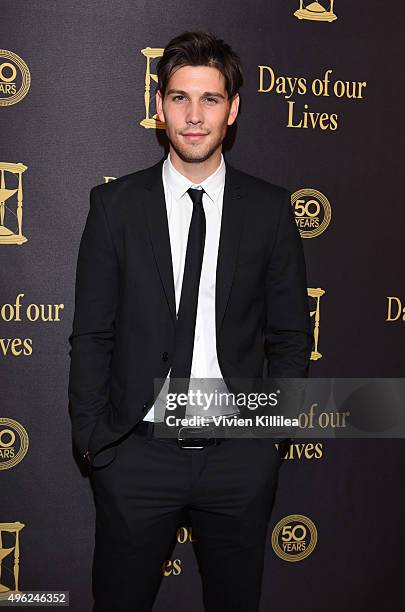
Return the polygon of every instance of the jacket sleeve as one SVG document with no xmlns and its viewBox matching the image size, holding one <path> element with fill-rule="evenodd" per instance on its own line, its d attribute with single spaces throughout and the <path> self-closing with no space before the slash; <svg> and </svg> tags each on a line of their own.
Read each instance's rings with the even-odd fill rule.
<svg viewBox="0 0 405 612">
<path fill-rule="evenodd" d="M 285 190 L 281 205 L 275 241 L 272 247 L 266 278 L 266 319 L 264 333 L 264 349 L 268 364 L 267 376 L 272 378 L 307 377 L 312 346 L 313 336 L 311 329 L 307 290 L 306 267 L 302 242 L 291 207 L 291 192 Z"/>
<path fill-rule="evenodd" d="M 109 398 L 112 354 L 114 343 L 115 322 L 119 291 L 119 270 L 118 261 L 104 207 L 98 187 L 93 187 L 90 193 L 90 207 L 80 243 L 77 262 L 75 289 L 75 306 L 72 331 L 69 337 L 71 348 L 69 352 L 70 362 L 68 395 L 70 404 L 69 408 L 72 422 L 72 438 L 82 456 L 86 453 L 88 440 L 98 417 L 110 408 Z"/>
</svg>

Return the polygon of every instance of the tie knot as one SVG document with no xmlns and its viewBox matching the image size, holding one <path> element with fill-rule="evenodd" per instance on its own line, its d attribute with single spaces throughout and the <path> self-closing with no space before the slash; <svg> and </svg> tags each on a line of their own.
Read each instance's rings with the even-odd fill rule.
<svg viewBox="0 0 405 612">
<path fill-rule="evenodd" d="M 198 189 L 190 187 L 187 191 L 187 192 L 190 196 L 190 197 L 193 202 L 193 204 L 202 204 L 202 199 L 204 191 L 205 193 L 204 189 Z"/>
</svg>

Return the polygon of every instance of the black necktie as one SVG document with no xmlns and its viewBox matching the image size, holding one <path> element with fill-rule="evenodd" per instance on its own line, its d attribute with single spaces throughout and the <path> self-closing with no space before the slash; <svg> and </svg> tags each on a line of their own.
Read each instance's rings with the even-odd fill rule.
<svg viewBox="0 0 405 612">
<path fill-rule="evenodd" d="M 176 323 L 176 341 L 174 358 L 170 374 L 169 393 L 188 393 L 192 361 L 199 287 L 205 240 L 206 228 L 205 215 L 202 202 L 204 189 L 189 188 L 187 192 L 190 196 L 193 203 L 193 211 L 189 229 L 183 277 L 181 294 Z M 165 418 L 169 415 L 173 415 L 177 418 L 184 418 L 186 406 L 178 405 L 175 410 L 165 410 Z"/>
</svg>

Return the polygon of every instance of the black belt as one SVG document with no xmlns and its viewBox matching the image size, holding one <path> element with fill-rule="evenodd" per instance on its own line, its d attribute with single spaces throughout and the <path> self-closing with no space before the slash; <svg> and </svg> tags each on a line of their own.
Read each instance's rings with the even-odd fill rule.
<svg viewBox="0 0 405 612">
<path fill-rule="evenodd" d="M 203 430 L 205 434 L 208 428 L 204 427 L 180 427 L 177 431 L 177 437 L 159 437 L 154 435 L 155 422 L 141 420 L 134 428 L 132 432 L 136 435 L 170 442 L 175 443 L 182 448 L 189 449 L 201 449 L 209 446 L 216 445 L 231 438 L 215 437 L 199 437 L 198 432 Z"/>
<path fill-rule="evenodd" d="M 155 422 L 141 420 L 133 429 L 131 433 L 152 439 L 163 440 L 167 442 L 175 443 L 182 448 L 189 449 L 201 449 L 208 446 L 220 444 L 222 441 L 233 439 L 233 437 L 220 437 L 216 436 L 210 437 L 198 437 L 198 432 L 203 431 L 207 435 L 207 427 L 181 427 L 177 429 L 177 436 L 170 437 L 168 436 L 160 436 L 154 435 Z M 272 442 L 283 445 L 286 443 L 290 444 L 294 441 L 290 438 L 282 437 L 273 438 L 269 437 Z"/>
</svg>

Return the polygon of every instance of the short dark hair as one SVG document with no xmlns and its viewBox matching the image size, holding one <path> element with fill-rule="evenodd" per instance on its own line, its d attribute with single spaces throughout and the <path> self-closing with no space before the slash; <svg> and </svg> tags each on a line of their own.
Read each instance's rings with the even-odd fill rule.
<svg viewBox="0 0 405 612">
<path fill-rule="evenodd" d="M 225 86 L 230 102 L 243 84 L 243 77 L 240 57 L 230 46 L 221 39 L 216 38 L 213 34 L 199 31 L 192 32 L 187 31 L 172 39 L 165 48 L 163 55 L 159 60 L 157 64 L 158 89 L 164 98 L 169 79 L 176 70 L 184 66 L 208 66 L 217 68 L 225 78 Z"/>
</svg>

